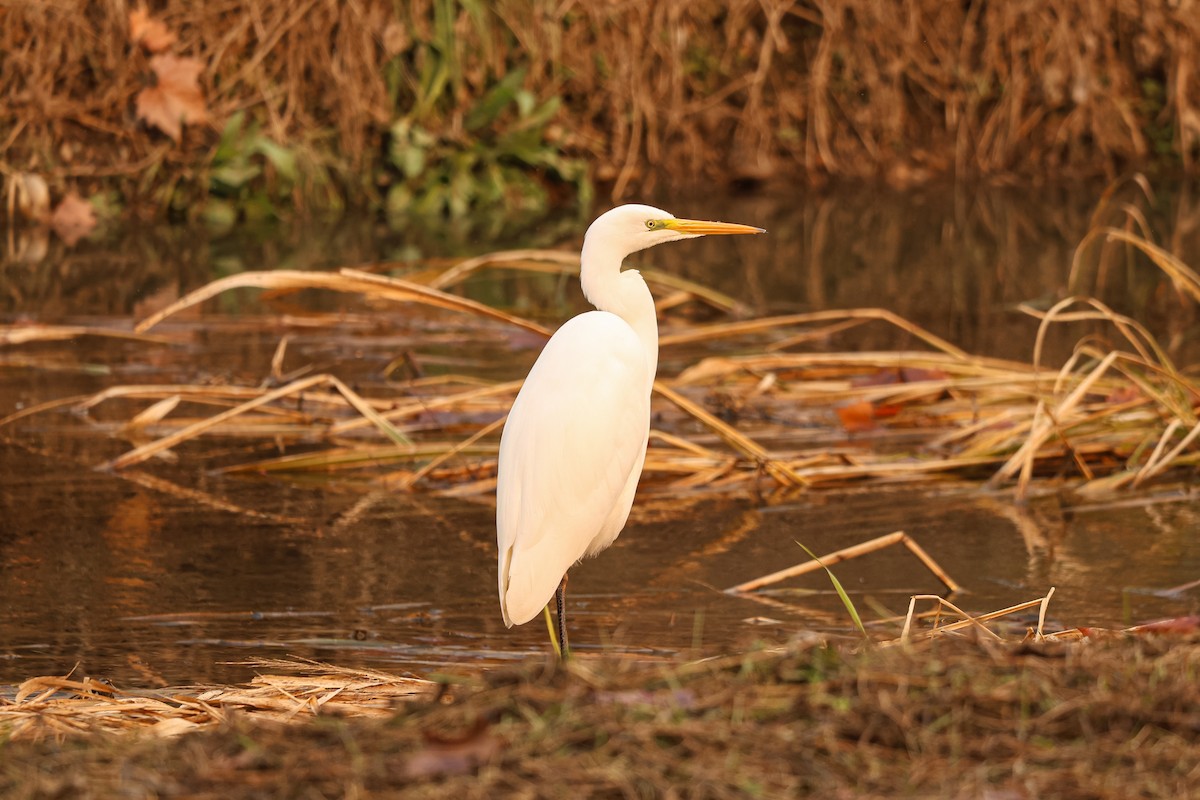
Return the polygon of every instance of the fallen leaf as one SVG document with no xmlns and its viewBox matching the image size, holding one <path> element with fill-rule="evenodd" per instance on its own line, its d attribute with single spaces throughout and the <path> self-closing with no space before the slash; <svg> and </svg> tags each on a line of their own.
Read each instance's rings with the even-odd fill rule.
<svg viewBox="0 0 1200 800">
<path fill-rule="evenodd" d="M 183 124 L 204 122 L 208 119 L 206 104 L 197 79 L 205 67 L 198 59 L 164 54 L 151 57 L 149 64 L 157 79 L 157 85 L 141 90 L 136 99 L 137 117 L 165 133 L 178 144 L 181 138 Z"/>
<path fill-rule="evenodd" d="M 129 12 L 130 37 L 134 44 L 139 44 L 147 51 L 153 53 L 159 53 L 167 49 L 174 44 L 177 38 L 174 32 L 170 31 L 162 21 L 151 18 L 147 9 L 143 7 Z"/>
<path fill-rule="evenodd" d="M 72 246 L 92 231 L 98 223 L 94 207 L 87 201 L 82 199 L 75 191 L 71 191 L 63 199 L 51 215 L 50 224 L 67 245 Z"/>
<path fill-rule="evenodd" d="M 901 406 L 893 404 L 879 404 L 872 407 L 872 415 L 875 420 L 886 419 L 896 416 L 901 410 Z"/>
<path fill-rule="evenodd" d="M 835 412 L 844 429 L 849 433 L 871 430 L 876 427 L 874 409 L 871 403 L 866 400 L 835 407 Z"/>
</svg>

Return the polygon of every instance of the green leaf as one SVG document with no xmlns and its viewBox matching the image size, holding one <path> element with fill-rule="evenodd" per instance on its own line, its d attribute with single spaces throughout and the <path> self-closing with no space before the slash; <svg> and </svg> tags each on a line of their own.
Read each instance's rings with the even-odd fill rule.
<svg viewBox="0 0 1200 800">
<path fill-rule="evenodd" d="M 409 119 L 400 119 L 393 124 L 390 131 L 391 139 L 389 147 L 389 161 L 409 179 L 419 176 L 425 169 L 427 163 L 428 151 L 436 142 L 435 137 L 419 126 L 413 125 Z"/>
<path fill-rule="evenodd" d="M 508 105 L 514 101 L 526 75 L 526 67 L 521 67 L 509 73 L 490 89 L 475 105 L 467 115 L 465 123 L 466 129 L 472 132 L 491 124 Z"/>
<path fill-rule="evenodd" d="M 396 184 L 391 187 L 386 195 L 385 210 L 388 217 L 399 216 L 408 212 L 412 207 L 414 200 L 413 194 L 409 187 L 403 184 Z"/>
<path fill-rule="evenodd" d="M 278 212 L 271 200 L 264 192 L 255 192 L 241 203 L 243 218 L 250 222 L 255 222 L 277 218 Z"/>
<path fill-rule="evenodd" d="M 825 570 L 831 582 L 852 620 L 864 639 L 868 639 L 868 634 L 854 605 L 840 582 L 834 574 L 809 548 L 797 541 L 796 543 L 815 561 Z"/>
<path fill-rule="evenodd" d="M 518 110 L 519 116 L 523 118 L 527 117 L 536 105 L 536 97 L 530 90 L 522 89 L 516 93 L 515 98 Z"/>
<path fill-rule="evenodd" d="M 215 193 L 235 193 L 246 185 L 261 173 L 261 168 L 256 164 L 243 161 L 239 158 L 238 162 L 230 163 L 214 168 L 210 174 L 211 190 Z"/>
<path fill-rule="evenodd" d="M 245 111 L 238 111 L 231 115 L 221 133 L 213 158 L 213 163 L 217 164 L 229 161 L 236 155 L 238 149 L 237 145 L 242 132 L 245 116 Z"/>
<path fill-rule="evenodd" d="M 238 212 L 231 202 L 210 197 L 205 202 L 201 215 L 205 222 L 214 228 L 225 229 L 232 227 L 237 221 Z"/>
<path fill-rule="evenodd" d="M 561 98 L 556 96 L 548 100 L 523 119 L 519 125 L 521 129 L 537 130 L 539 135 L 544 134 L 542 130 L 557 114 L 562 104 Z"/>
<path fill-rule="evenodd" d="M 284 148 L 265 136 L 258 136 L 254 144 L 254 151 L 264 156 L 272 165 L 283 180 L 292 183 L 296 180 L 297 174 L 296 156 L 292 150 Z"/>
</svg>

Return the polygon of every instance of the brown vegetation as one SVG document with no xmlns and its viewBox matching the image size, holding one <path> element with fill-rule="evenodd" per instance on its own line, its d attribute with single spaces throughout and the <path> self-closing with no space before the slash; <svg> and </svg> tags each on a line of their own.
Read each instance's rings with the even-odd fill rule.
<svg viewBox="0 0 1200 800">
<path fill-rule="evenodd" d="M 415 143 L 437 161 L 481 146 L 533 173 L 559 170 L 558 152 L 580 160 L 619 197 L 661 181 L 682 182 L 689 178 L 880 177 L 904 184 L 942 174 L 1026 177 L 1108 175 L 1156 161 L 1191 170 L 1200 154 L 1200 82 L 1195 75 L 1200 19 L 1188 3 L 1060 0 L 1010 3 L 854 0 L 615 3 L 508 2 L 490 5 L 473 0 L 417 0 L 413 3 L 264 0 L 253 4 L 157 1 L 146 15 L 123 0 L 93 2 L 9 2 L 0 9 L 0 172 L 41 172 L 57 186 L 77 183 L 88 195 L 116 184 L 130 204 L 187 211 L 187 202 L 210 192 L 217 137 L 238 112 L 246 112 L 275 146 L 294 154 L 295 164 L 268 156 L 265 181 L 281 183 L 294 204 L 376 203 L 415 166 L 387 148 Z M 179 146 L 134 118 L 158 69 L 143 48 L 165 50 L 201 65 L 207 110 L 191 102 Z M 504 149 L 527 120 L 512 121 L 522 103 L 551 120 L 520 150 Z M 503 84 L 515 74 L 521 87 Z"/>
<path fill-rule="evenodd" d="M 821 797 L 1174 798 L 1189 796 L 1199 780 L 1200 721 L 1194 701 L 1200 646 L 1193 635 L 1102 638 L 1083 644 L 1039 643 L 995 644 L 948 636 L 920 646 L 856 650 L 802 638 L 785 645 L 700 661 L 646 667 L 618 659 L 575 662 L 565 669 L 534 665 L 446 683 L 436 695 L 402 703 L 388 716 L 370 702 L 357 715 L 350 704 L 318 706 L 311 691 L 289 698 L 295 685 L 333 687 L 337 680 L 275 678 L 274 709 L 262 709 L 261 691 L 238 712 L 233 689 L 221 721 L 198 733 L 170 736 L 193 728 L 153 714 L 137 729 L 168 736 L 89 737 L 55 741 L 53 728 L 41 728 L 43 740 L 8 740 L 0 764 L 0 793 L 13 798 L 116 794 L 231 798 L 272 796 L 571 797 Z M 108 700 L 102 695 L 58 702 L 89 707 L 75 718 L 84 727 L 148 701 L 120 692 Z M 342 683 L 390 686 L 383 676 L 343 674 Z M 182 715 L 203 711 L 194 695 L 180 698 Z M 278 724 L 290 705 L 294 725 Z"/>
<path fill-rule="evenodd" d="M 1193 371 L 1180 367 L 1141 323 L 1089 297 L 1067 297 L 1046 311 L 1022 305 L 1038 337 L 1029 363 L 976 356 L 881 308 L 815 312 L 742 320 L 732 319 L 737 303 L 712 290 L 646 269 L 647 281 L 672 292 L 658 304 L 668 322 L 659 341 L 664 354 L 707 349 L 680 372 L 655 381 L 655 418 L 645 468 L 647 485 L 671 492 L 690 490 L 747 492 L 835 487 L 863 481 L 926 483 L 952 476 L 986 480 L 1027 495 L 1038 477 L 1093 495 L 1185 478 L 1196 469 L 1200 388 Z M 114 386 L 90 396 L 56 398 L 0 418 L 0 429 L 54 409 L 93 413 L 100 406 L 118 405 L 140 443 L 102 466 L 124 470 L 185 445 L 191 459 L 207 460 L 212 448 L 192 449 L 214 434 L 294 445 L 294 449 L 262 459 L 212 465 L 231 472 L 366 474 L 385 487 L 487 497 L 494 489 L 498 432 L 520 381 L 490 381 L 468 374 L 421 375 L 391 384 L 385 397 L 362 397 L 341 379 L 306 366 L 284 373 L 285 336 L 277 348 L 270 377 L 257 386 L 163 385 Z M 577 258 L 555 251 L 521 251 L 474 259 L 400 279 L 349 269 L 334 273 L 290 271 L 247 272 L 220 279 L 179 299 L 137 325 L 133 337 L 198 304 L 240 286 L 285 293 L 313 288 L 361 295 L 369 300 L 455 311 L 497 336 L 546 337 L 550 332 L 538 323 L 446 292 L 483 266 L 576 273 Z M 1181 297 L 1200 298 L 1200 276 L 1162 249 L 1123 229 L 1097 227 L 1094 235 L 1139 249 L 1170 278 Z M 866 325 L 889 326 L 902 345 L 875 351 L 811 352 L 810 343 Z M 1052 326 L 1102 324 L 1112 343 L 1085 337 L 1061 366 L 1048 366 L 1042 344 Z M 0 331 L 0 342 L 25 343 L 107 332 L 70 327 L 14 326 Z M 691 306 L 727 320 L 695 322 L 680 312 Z M 843 435 L 818 431 L 832 408 Z"/>
</svg>

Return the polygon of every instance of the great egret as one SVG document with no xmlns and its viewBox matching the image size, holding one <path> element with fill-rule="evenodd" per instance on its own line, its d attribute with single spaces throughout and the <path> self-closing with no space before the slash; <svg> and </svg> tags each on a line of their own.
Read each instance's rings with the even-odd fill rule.
<svg viewBox="0 0 1200 800">
<path fill-rule="evenodd" d="M 598 554 L 617 538 L 627 519 L 645 459 L 650 417 L 650 396 L 658 359 L 658 328 L 653 297 L 637 270 L 620 271 L 625 256 L 665 242 L 716 234 L 758 234 L 764 230 L 746 225 L 681 219 L 650 205 L 622 205 L 599 216 L 587 230 L 581 254 L 581 286 L 586 297 L 597 309 L 572 318 L 553 335 L 531 369 L 513 405 L 503 431 L 499 453 L 497 497 L 498 580 L 500 606 L 506 627 L 525 623 L 546 608 L 551 597 L 557 600 L 558 639 L 563 657 L 567 654 L 565 591 L 568 569 L 581 558 Z"/>
</svg>

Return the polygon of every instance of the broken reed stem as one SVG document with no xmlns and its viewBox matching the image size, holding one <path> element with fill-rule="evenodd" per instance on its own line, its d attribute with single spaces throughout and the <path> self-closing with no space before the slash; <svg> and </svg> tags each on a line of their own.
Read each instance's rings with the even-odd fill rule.
<svg viewBox="0 0 1200 800">
<path fill-rule="evenodd" d="M 937 561 L 913 539 L 901 531 L 902 542 L 946 587 L 952 593 L 958 593 L 962 591 L 962 587 L 945 572 Z"/>
<path fill-rule="evenodd" d="M 663 382 L 656 380 L 653 385 L 654 390 L 688 414 L 712 430 L 734 448 L 761 466 L 782 485 L 800 486 L 808 483 L 784 463 L 771 457 L 766 450 L 755 442 L 688 399 L 666 386 Z"/>
<path fill-rule="evenodd" d="M 673 378 L 655 382 L 655 391 L 732 448 L 734 461 L 686 438 L 659 436 L 678 450 L 659 454 L 651 461 L 675 488 L 708 485 L 718 489 L 755 484 L 764 473 L 783 487 L 814 487 L 865 479 L 918 481 L 999 463 L 992 485 L 1015 479 L 1019 496 L 1027 493 L 1037 469 L 1051 461 L 1071 458 L 1086 482 L 1080 492 L 1142 485 L 1174 467 L 1187 465 L 1200 432 L 1191 401 L 1200 391 L 1187 375 L 1178 371 L 1143 326 L 1088 298 L 1068 298 L 1047 312 L 1028 311 L 1040 320 L 1033 365 L 974 357 L 884 309 L 859 309 L 798 314 L 694 327 L 662 336 L 660 345 L 694 344 L 803 324 L 837 325 L 882 320 L 935 347 L 937 351 L 760 354 L 704 358 Z M 431 455 L 417 452 L 393 422 L 437 409 L 469 408 L 471 412 L 503 413 L 504 395 L 517 391 L 520 381 L 469 388 L 458 393 L 423 397 L 422 391 L 396 402 L 363 399 L 331 376 L 310 376 L 289 385 L 291 392 L 325 379 L 333 391 L 315 392 L 305 398 L 339 410 L 348 402 L 359 415 L 335 421 L 267 405 L 276 397 L 257 388 L 115 387 L 90 396 L 39 404 L 0 419 L 0 427 L 37 413 L 75 404 L 84 411 L 109 398 L 146 396 L 161 401 L 132 419 L 133 427 L 161 420 L 176 402 L 240 403 L 205 421 L 172 418 L 177 433 L 126 453 L 105 466 L 116 468 L 137 462 L 249 410 L 288 418 L 284 425 L 238 425 L 241 435 L 322 434 L 329 439 L 373 424 L 415 461 Z M 926 414 L 922 427 L 942 425 L 928 446 L 904 458 L 878 453 L 827 456 L 828 449 L 789 449 L 810 437 L 789 413 L 775 415 L 774 408 L 815 408 L 846 399 L 873 406 L 888 404 Z M 542 326 L 421 284 L 345 268 L 336 274 L 284 270 L 229 276 L 191 293 L 137 327 L 141 331 L 182 309 L 239 286 L 274 290 L 327 289 L 450 309 L 548 335 Z M 1084 341 L 1055 376 L 1038 368 L 1049 324 L 1101 319 L 1115 326 L 1137 352 L 1100 352 Z M 683 385 L 729 393 L 736 409 L 761 410 L 761 428 L 734 427 L 680 393 Z M 490 259 L 514 267 L 539 256 L 545 264 L 574 265 L 578 256 L 555 251 L 510 251 Z M 461 262 L 445 272 L 422 277 L 436 286 L 458 280 L 490 260 L 487 256 Z M 1143 429 L 1159 437 L 1148 461 L 1138 467 Z M 271 361 L 271 374 L 281 376 L 289 339 L 284 335 Z M 877 425 L 903 435 L 920 416 L 907 416 Z M 703 288 L 664 276 L 662 282 L 696 298 Z M 1101 454 L 1125 461 L 1125 475 L 1111 475 L 1113 458 L 1101 463 Z M 909 367 L 932 373 L 910 381 L 903 375 Z M 733 302 L 711 294 L 704 299 L 717 305 Z M 874 374 L 897 376 L 894 381 L 872 381 Z M 1074 302 L 1091 305 L 1086 311 L 1070 311 Z M 439 424 L 413 424 L 423 434 Z M 950 457 L 929 457 L 943 449 L 951 450 Z M 1191 429 L 1178 442 L 1179 426 Z"/>
<path fill-rule="evenodd" d="M 301 379 L 262 395 L 238 406 L 192 424 L 180 430 L 134 449 L 102 465 L 101 469 L 116 470 L 139 463 L 162 451 L 168 450 L 217 426 L 230 419 L 259 407 L 317 385 L 326 384 L 333 386 L 349 404 L 379 427 L 382 432 L 398 444 L 404 445 L 411 444 L 410 440 L 387 421 L 362 398 L 333 375 L 322 374 Z"/>
<path fill-rule="evenodd" d="M 523 379 L 495 384 L 490 384 L 457 393 L 426 398 L 420 397 L 381 413 L 384 419 L 391 421 L 434 410 L 447 410 L 468 402 L 511 394 L 515 396 L 523 384 Z M 358 418 L 336 422 L 328 430 L 329 435 L 337 435 L 365 427 L 369 424 L 369 420 Z"/>
<path fill-rule="evenodd" d="M 407 491 L 443 463 L 472 445 L 482 438 L 501 428 L 507 419 L 507 413 L 505 415 L 485 426 L 458 444 L 433 458 L 417 471 L 397 482 L 398 488 Z"/>
<path fill-rule="evenodd" d="M 1044 628 L 1045 618 L 1050 600 L 1055 592 L 1055 587 L 1051 587 L 1048 593 L 1042 600 L 1040 604 L 1037 627 L 1035 633 L 1035 641 L 1041 641 L 1044 637 Z"/>
<path fill-rule="evenodd" d="M 1118 353 L 1114 351 L 1107 354 L 1096 367 L 1092 369 L 1056 407 L 1052 416 L 1045 411 L 1047 404 L 1043 401 L 1039 401 L 1030 433 L 1016 453 L 996 472 L 990 482 L 995 484 L 1010 478 L 1016 473 L 1020 473 L 1018 493 L 1023 497 L 1031 477 L 1034 462 L 1042 446 L 1054 432 L 1056 420 L 1065 421 L 1069 418 L 1091 387 L 1106 373 L 1116 360 Z"/>
<path fill-rule="evenodd" d="M 863 542 L 744 583 L 728 588 L 725 592 L 735 594 L 751 592 L 769 585 L 844 561 L 872 553 L 901 542 L 952 592 L 961 592 L 961 586 L 949 576 L 932 557 L 903 531 L 897 531 L 868 541 Z"/>
<path fill-rule="evenodd" d="M 901 635 L 901 641 L 907 641 L 907 636 L 911 626 L 911 618 L 916 600 L 931 600 L 953 611 L 961 618 L 961 622 L 943 626 L 938 626 L 925 634 L 930 636 L 958 629 L 960 627 L 977 627 L 993 640 L 1002 641 L 1001 637 L 982 624 L 983 617 L 977 618 L 970 615 L 948 600 L 938 595 L 917 595 L 910 599 L 909 615 Z M 1030 605 L 1035 605 L 1041 601 L 1033 601 Z"/>
<path fill-rule="evenodd" d="M 1173 431 L 1177 429 L 1179 421 L 1175 419 L 1161 438 L 1159 444 L 1151 458 L 1132 480 L 1132 488 L 1136 489 L 1145 481 L 1154 477 L 1169 467 L 1200 434 L 1200 423 L 1193 427 L 1185 437 L 1164 457 L 1160 461 L 1154 458 L 1160 451 L 1162 445 Z"/>
<path fill-rule="evenodd" d="M 234 288 L 251 288 L 285 290 L 318 289 L 363 294 L 377 298 L 400 302 L 414 302 L 461 312 L 510 324 L 548 338 L 551 332 L 541 325 L 477 302 L 401 279 L 385 277 L 350 269 L 344 269 L 337 273 L 306 272 L 294 270 L 263 271 L 242 273 L 217 280 L 189 293 L 162 310 L 152 315 L 136 325 L 134 331 L 140 334 L 179 312 Z"/>
<path fill-rule="evenodd" d="M 917 600 L 926 599 L 936 601 L 938 608 L 949 607 L 962 617 L 960 621 L 939 626 L 920 634 L 920 638 L 924 639 L 974 626 L 1015 613 L 1047 604 L 1049 596 L 1027 601 L 995 611 L 973 617 L 937 595 L 916 595 L 910 598 L 909 611 L 900 637 L 894 640 L 880 642 L 881 647 L 907 643 Z M 993 631 L 983 628 L 994 637 L 999 638 Z"/>
<path fill-rule="evenodd" d="M 43 325 L 0 325 L 0 346 L 24 344 L 32 342 L 61 341 L 89 336 L 164 345 L 177 343 L 172 338 L 135 332 L 129 332 L 108 328 L 101 328 L 82 326 Z"/>
<path fill-rule="evenodd" d="M 892 312 L 882 308 L 864 308 L 858 309 L 821 311 L 702 326 L 698 326 L 685 332 L 660 336 L 660 347 L 705 341 L 732 336 L 778 329 L 783 327 L 820 322 L 859 320 L 863 321 L 876 320 L 884 321 L 914 336 L 939 351 L 959 360 L 970 360 L 971 356 L 967 352 Z"/>
<path fill-rule="evenodd" d="M 227 420 L 283 397 L 326 382 L 330 376 L 326 375 L 317 375 L 305 378 L 261 395 L 243 404 L 200 421 L 159 439 L 136 448 L 102 465 L 101 469 L 116 470 L 139 463 L 162 451 L 170 449 L 179 444 L 223 423 Z"/>
</svg>

